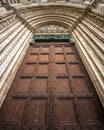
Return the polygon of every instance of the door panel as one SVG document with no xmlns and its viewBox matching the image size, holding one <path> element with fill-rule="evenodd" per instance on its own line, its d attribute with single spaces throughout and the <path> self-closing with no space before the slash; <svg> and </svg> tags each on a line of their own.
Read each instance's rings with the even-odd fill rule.
<svg viewBox="0 0 104 130">
<path fill-rule="evenodd" d="M 55 53 L 63 53 L 62 47 L 55 47 Z"/>
<path fill-rule="evenodd" d="M 76 61 L 77 59 L 75 55 L 76 54 L 67 54 L 66 56 L 68 61 Z"/>
<path fill-rule="evenodd" d="M 48 64 L 39 64 L 38 69 L 38 73 L 44 74 L 48 74 Z"/>
<path fill-rule="evenodd" d="M 69 73 L 73 75 L 77 74 L 81 74 L 82 72 L 80 68 L 79 64 L 69 64 Z"/>
<path fill-rule="evenodd" d="M 33 74 L 35 69 L 35 65 L 33 64 L 26 64 L 23 69 L 23 74 Z"/>
<path fill-rule="evenodd" d="M 56 92 L 59 93 L 70 93 L 71 91 L 70 83 L 69 82 L 69 78 L 57 78 L 56 81 L 57 82 L 56 85 Z"/>
<path fill-rule="evenodd" d="M 56 73 L 59 74 L 66 74 L 67 73 L 66 66 L 65 64 L 56 64 Z"/>
<path fill-rule="evenodd" d="M 14 121 L 18 121 L 16 122 L 20 121 L 18 122 L 22 121 L 24 110 L 25 105 L 26 101 L 23 99 L 18 99 L 20 100 L 14 99 L 13 98 L 10 102 L 5 115 L 7 115 L 5 117 L 5 121 L 9 121 L 7 122 L 12 121 L 13 122 Z"/>
<path fill-rule="evenodd" d="M 85 93 L 91 92 L 89 90 L 89 86 L 85 78 L 83 77 L 73 77 L 73 86 L 76 92 Z"/>
<path fill-rule="evenodd" d="M 39 53 L 40 47 L 32 47 L 31 52 L 30 50 L 31 55 L 33 53 Z"/>
<path fill-rule="evenodd" d="M 40 60 L 41 61 L 48 61 L 48 55 L 44 54 L 45 55 L 41 55 Z"/>
<path fill-rule="evenodd" d="M 34 61 L 38 60 L 37 59 L 37 55 L 35 53 L 33 56 L 33 54 L 29 56 L 27 61 L 29 62 Z"/>
<path fill-rule="evenodd" d="M 43 47 L 42 49 L 42 53 L 49 53 L 49 47 Z"/>
<path fill-rule="evenodd" d="M 18 82 L 17 86 L 16 87 L 16 91 L 19 92 L 29 92 L 29 91 L 31 84 L 31 78 L 21 78 Z"/>
<path fill-rule="evenodd" d="M 84 67 L 76 50 L 74 46 L 67 42 L 48 42 L 44 43 L 40 42 L 33 45 L 34 46 L 30 46 L 24 59 L 17 73 L 9 92 L 3 105 L 0 111 L 0 130 L 104 130 L 103 120 L 104 118 L 104 110 L 96 95 L 97 95 L 92 84 Z"/>
<path fill-rule="evenodd" d="M 56 106 L 56 113 L 55 113 L 56 115 L 56 119 L 57 123 L 61 123 L 65 124 L 70 123 L 76 123 L 77 122 L 76 111 L 75 113 L 74 103 L 73 99 L 57 99 Z"/>
<path fill-rule="evenodd" d="M 48 89 L 48 78 L 37 78 L 33 81 L 32 85 L 33 84 L 32 92 L 39 93 L 47 93 Z"/>
<path fill-rule="evenodd" d="M 64 61 L 64 55 L 60 54 L 56 54 L 56 62 L 59 61 Z"/>
<path fill-rule="evenodd" d="M 41 100 L 37 99 L 31 99 L 30 101 L 28 110 L 27 115 L 27 121 L 30 122 L 34 123 L 32 122 L 37 123 L 43 123 L 45 126 L 47 119 L 46 120 L 47 114 L 47 112 L 46 114 L 47 110 L 47 101 L 44 99 L 39 99 Z"/>
<path fill-rule="evenodd" d="M 79 110 L 81 114 L 80 115 L 80 123 L 86 123 L 95 122 L 99 121 L 99 119 L 96 107 L 93 100 L 91 99 L 79 99 L 78 102 Z M 86 112 L 85 113 L 85 114 L 82 113 Z"/>
<path fill-rule="evenodd" d="M 73 48 L 71 47 L 64 47 L 65 52 L 68 53 L 74 53 Z"/>
</svg>

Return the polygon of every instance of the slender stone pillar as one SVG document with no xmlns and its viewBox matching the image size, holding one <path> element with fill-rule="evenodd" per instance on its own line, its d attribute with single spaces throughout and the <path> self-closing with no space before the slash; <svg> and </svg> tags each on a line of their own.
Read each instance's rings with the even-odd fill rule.
<svg viewBox="0 0 104 130">
<path fill-rule="evenodd" d="M 11 0 L 7 0 L 10 5 L 12 3 Z"/>
<path fill-rule="evenodd" d="M 0 2 L 0 6 L 2 6 L 2 2 Z"/>
<path fill-rule="evenodd" d="M 20 0 L 21 3 L 23 3 L 23 0 Z"/>
<path fill-rule="evenodd" d="M 11 0 L 12 4 L 15 3 L 14 0 Z"/>
<path fill-rule="evenodd" d="M 14 0 L 16 1 L 17 4 L 18 2 L 18 0 Z"/>
<path fill-rule="evenodd" d="M 16 2 L 14 3 L 18 3 L 18 1 L 17 0 L 13 0 Z"/>
<path fill-rule="evenodd" d="M 1 0 L 2 5 L 4 3 L 6 3 L 6 0 Z"/>
<path fill-rule="evenodd" d="M 0 1 L 0 6 L 4 5 L 3 4 L 3 0 Z"/>
</svg>

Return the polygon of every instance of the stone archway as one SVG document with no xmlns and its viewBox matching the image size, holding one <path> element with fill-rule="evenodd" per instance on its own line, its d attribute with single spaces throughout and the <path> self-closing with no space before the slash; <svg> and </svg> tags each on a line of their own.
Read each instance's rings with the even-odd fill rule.
<svg viewBox="0 0 104 130">
<path fill-rule="evenodd" d="M 5 20 L 1 24 L 1 30 L 2 30 L 7 27 L 11 29 L 6 31 L 10 34 L 5 36 L 7 37 L 3 37 L 3 43 L 2 41 L 3 46 L 2 51 L 2 58 L 1 63 L 3 68 L 0 75 L 2 80 L 0 94 L 0 104 L 1 106 L 9 89 L 15 74 L 20 64 L 20 58 L 21 60 L 24 56 L 28 47 L 29 47 L 29 42 L 33 34 L 33 30 L 38 27 L 45 23 L 51 23 L 53 20 L 53 23 L 58 23 L 67 26 L 70 31 L 75 42 L 75 45 L 87 70 L 93 83 L 103 105 L 104 103 L 104 97 L 103 78 L 103 74 L 102 70 L 103 66 L 103 36 L 103 21 L 102 19 L 103 13 L 95 10 L 93 9 L 88 9 L 86 5 L 74 4 L 67 3 L 54 5 L 54 3 L 51 5 L 47 3 L 43 5 L 28 5 L 24 6 L 20 5 L 20 7 L 13 7 L 16 8 L 15 12 L 11 11 L 0 17 Z M 11 49 L 11 53 L 10 53 L 9 47 L 12 46 L 13 44 L 13 48 Z M 19 35 L 18 32 L 13 31 L 18 29 L 20 31 Z M 17 50 L 17 53 L 12 53 L 13 50 Z M 14 33 L 15 33 L 14 37 L 9 37 Z M 8 24 L 12 25 L 15 20 L 14 27 Z M 18 43 L 14 41 L 18 38 Z M 4 48 L 5 48 L 5 46 L 8 51 L 6 52 Z M 15 70 L 11 69 L 15 67 Z M 4 18 L 8 17 L 8 19 Z M 8 40 L 9 38 L 9 42 L 7 42 Z M 99 17 L 96 16 L 99 15 Z"/>
</svg>

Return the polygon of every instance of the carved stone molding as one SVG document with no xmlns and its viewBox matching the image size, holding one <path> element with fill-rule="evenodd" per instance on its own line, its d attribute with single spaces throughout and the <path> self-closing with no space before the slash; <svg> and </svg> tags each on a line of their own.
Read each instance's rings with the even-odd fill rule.
<svg viewBox="0 0 104 130">
<path fill-rule="evenodd" d="M 4 29 L 5 28 L 14 22 L 18 20 L 19 20 L 14 13 L 13 15 L 11 15 L 4 19 L 0 20 L 0 30 Z"/>
</svg>

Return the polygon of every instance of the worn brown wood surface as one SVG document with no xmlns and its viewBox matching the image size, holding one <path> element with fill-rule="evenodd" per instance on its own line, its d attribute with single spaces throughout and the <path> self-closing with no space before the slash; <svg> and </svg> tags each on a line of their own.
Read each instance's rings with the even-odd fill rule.
<svg viewBox="0 0 104 130">
<path fill-rule="evenodd" d="M 104 116 L 104 110 L 101 105 L 95 91 L 93 86 L 84 67 L 74 46 L 70 45 L 70 43 L 64 42 L 54 42 L 50 43 L 37 43 L 30 47 L 17 73 L 13 83 L 5 101 L 0 111 L 0 130 L 104 130 L 103 122 Z"/>
</svg>

